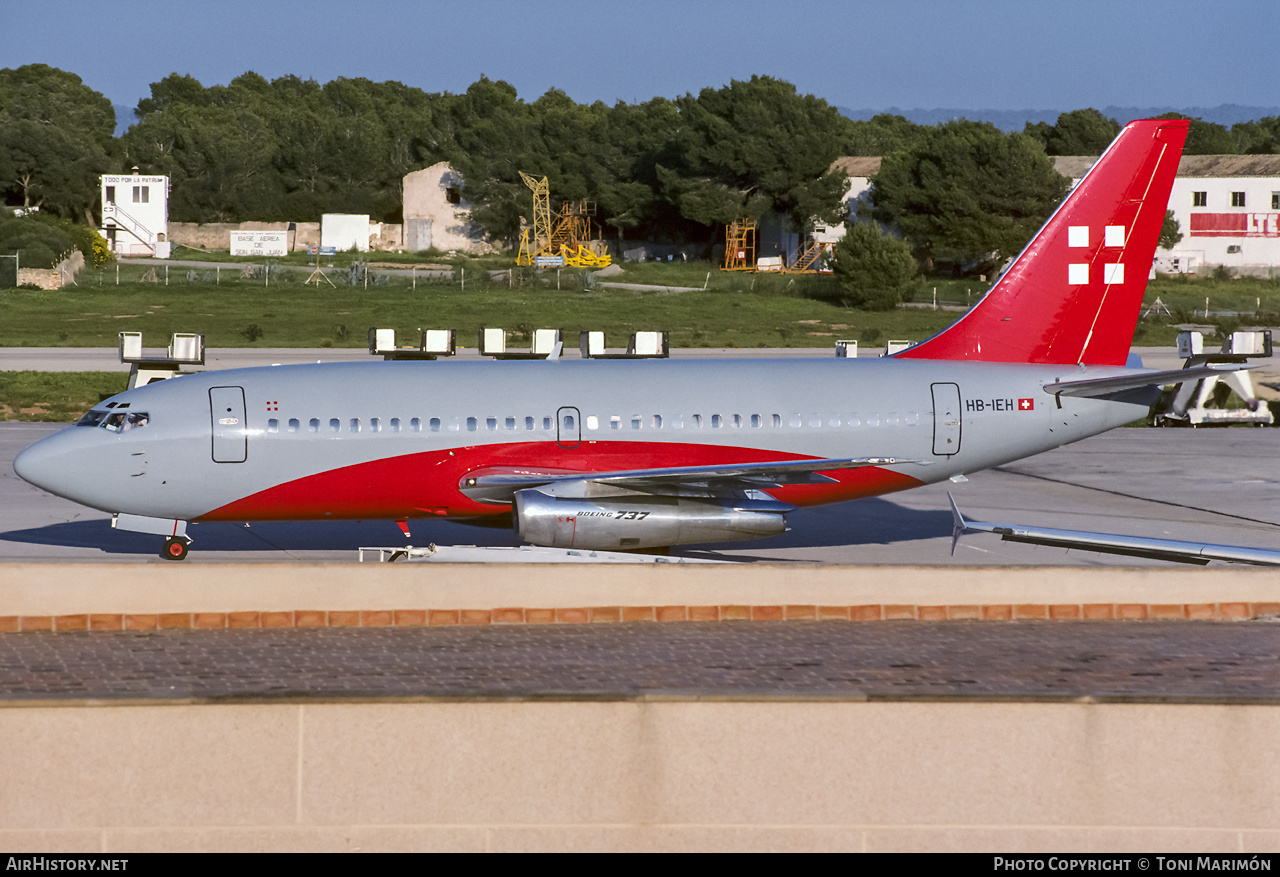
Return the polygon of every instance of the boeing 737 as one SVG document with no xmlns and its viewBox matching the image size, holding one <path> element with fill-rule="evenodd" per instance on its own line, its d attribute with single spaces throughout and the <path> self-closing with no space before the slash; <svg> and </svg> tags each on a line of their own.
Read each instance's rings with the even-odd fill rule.
<svg viewBox="0 0 1280 877">
<path fill-rule="evenodd" d="M 97 405 L 76 424 L 24 449 L 13 465 L 20 477 L 52 493 L 113 514 L 115 527 L 166 536 L 162 556 L 179 561 L 188 554 L 188 522 L 382 518 L 401 523 L 437 516 L 483 523 L 512 522 L 518 540 L 539 546 L 622 550 L 752 539 L 783 533 L 793 508 L 891 493 L 971 473 L 1074 442 L 1145 416 L 1165 384 L 1197 379 L 1211 368 L 1152 372 L 1129 360 L 1129 349 L 1188 126 L 1183 120 L 1143 120 L 1128 125 L 977 305 L 942 333 L 893 356 L 865 359 L 446 362 L 382 362 L 280 366 L 192 374 L 128 390 Z"/>
</svg>

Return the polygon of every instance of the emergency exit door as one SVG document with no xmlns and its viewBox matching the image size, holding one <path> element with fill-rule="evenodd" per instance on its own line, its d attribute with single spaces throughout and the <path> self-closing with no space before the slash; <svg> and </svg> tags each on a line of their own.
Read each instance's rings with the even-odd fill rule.
<svg viewBox="0 0 1280 877">
<path fill-rule="evenodd" d="M 215 387 L 209 389 L 212 435 L 212 458 L 215 463 L 241 463 L 247 459 L 247 430 L 243 389 L 239 387 Z"/>
</svg>

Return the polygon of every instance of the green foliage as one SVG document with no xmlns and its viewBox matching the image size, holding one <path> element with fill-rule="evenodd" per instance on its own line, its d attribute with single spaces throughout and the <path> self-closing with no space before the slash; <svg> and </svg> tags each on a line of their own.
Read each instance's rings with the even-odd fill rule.
<svg viewBox="0 0 1280 877">
<path fill-rule="evenodd" d="M 38 207 L 66 217 L 85 216 L 97 198 L 97 175 L 109 169 L 115 116 L 109 99 L 85 86 L 77 75 L 40 64 L 0 70 L 0 195 L 6 203 L 19 203 L 24 207 Z"/>
<path fill-rule="evenodd" d="M 1180 230 L 1180 226 L 1174 215 L 1173 210 L 1167 210 L 1161 229 L 1158 241 L 1158 246 L 1165 249 L 1170 249 L 1180 242 L 1183 237 Z"/>
<path fill-rule="evenodd" d="M 1190 119 L 1190 124 L 1187 139 L 1183 151 L 1184 155 L 1234 154 L 1239 151 L 1236 140 L 1225 126 L 1177 113 L 1169 113 L 1156 117 L 1163 119 Z"/>
<path fill-rule="evenodd" d="M 854 121 L 849 123 L 849 134 L 842 154 L 852 156 L 869 156 L 880 157 L 904 150 L 913 145 L 921 135 L 923 127 L 915 124 L 900 115 L 879 114 L 866 121 Z"/>
<path fill-rule="evenodd" d="M 689 191 L 715 193 L 710 200 L 722 209 L 738 199 L 744 207 L 759 199 L 757 203 L 789 217 L 794 228 L 804 228 L 814 219 L 836 223 L 845 217 L 841 199 L 847 181 L 844 174 L 830 169 L 850 138 L 851 122 L 820 98 L 799 94 L 793 85 L 770 77 L 754 76 L 748 81 L 734 81 L 719 90 L 705 89 L 695 98 L 690 94 L 676 100 L 681 124 L 669 151 L 674 161 L 662 164 L 687 184 L 673 186 L 671 176 L 663 180 L 664 189 L 672 190 L 683 216 L 706 225 L 708 214 L 706 197 L 688 198 Z"/>
<path fill-rule="evenodd" d="M 1058 174 L 1040 144 L 1027 134 L 1004 134 L 990 124 L 958 120 L 925 130 L 914 147 L 886 157 L 872 185 L 871 196 L 876 218 L 898 229 L 924 258 L 987 272 L 1020 250 L 1067 193 L 1070 181 Z"/>
<path fill-rule="evenodd" d="M 1280 117 L 1264 117 L 1264 118 L 1251 122 L 1238 123 L 1231 128 L 1231 135 L 1236 141 L 1240 154 L 1280 154 Z"/>
<path fill-rule="evenodd" d="M 106 241 L 94 228 L 66 219 L 41 212 L 30 214 L 31 220 L 55 227 L 67 235 L 75 248 L 82 253 L 88 266 L 100 267 L 108 263 L 114 258 L 108 249 Z"/>
<path fill-rule="evenodd" d="M 1090 108 L 1060 114 L 1055 125 L 1051 126 L 1046 123 L 1027 123 L 1023 132 L 1041 141 L 1048 155 L 1092 156 L 1100 154 L 1120 132 L 1121 126 L 1116 120 L 1105 116 L 1097 110 Z"/>
<path fill-rule="evenodd" d="M 21 266 L 32 268 L 51 268 L 56 266 L 61 257 L 75 247 L 72 237 L 55 225 L 32 218 L 25 217 L 0 220 L 0 253 L 18 253 Z"/>
<path fill-rule="evenodd" d="M 833 261 L 833 269 L 839 280 L 845 302 L 857 307 L 873 310 L 887 310 L 912 299 L 916 286 L 917 265 L 908 244 L 885 234 L 880 228 L 870 223 L 854 223 L 848 227 L 845 235 L 836 246 Z"/>
</svg>

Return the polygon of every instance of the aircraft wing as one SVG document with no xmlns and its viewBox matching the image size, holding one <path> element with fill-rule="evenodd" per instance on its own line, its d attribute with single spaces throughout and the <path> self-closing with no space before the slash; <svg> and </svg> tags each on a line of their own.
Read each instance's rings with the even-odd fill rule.
<svg viewBox="0 0 1280 877">
<path fill-rule="evenodd" d="M 663 495 L 727 495 L 746 490 L 760 490 L 788 485 L 829 483 L 835 480 L 819 472 L 920 462 L 889 457 L 864 457 L 860 458 L 820 459 L 628 470 L 605 472 L 539 472 L 517 469 L 489 469 L 467 475 L 459 485 L 461 491 L 477 501 L 491 503 L 510 503 L 516 490 L 570 482 L 603 485 Z"/>
<path fill-rule="evenodd" d="M 966 530 L 1001 534 L 1002 540 L 1070 549 L 1075 548 L 1105 553 L 1204 565 L 1214 560 L 1255 565 L 1280 566 L 1280 551 L 1266 549 L 1162 539 L 974 521 L 965 520 L 952 495 L 948 493 L 953 515 L 953 531 L 952 554 L 959 538 Z"/>
<path fill-rule="evenodd" d="M 1103 396 L 1134 389 L 1152 386 L 1161 386 L 1199 380 L 1207 377 L 1218 376 L 1255 367 L 1234 365 L 1225 367 L 1204 366 L 1071 381 L 1048 383 L 1043 386 L 1044 391 L 1056 395 L 1091 397 Z"/>
</svg>

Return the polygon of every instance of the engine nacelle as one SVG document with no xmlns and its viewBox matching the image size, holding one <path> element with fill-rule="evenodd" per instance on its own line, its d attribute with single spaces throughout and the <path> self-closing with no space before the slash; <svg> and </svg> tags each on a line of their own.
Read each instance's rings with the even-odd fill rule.
<svg viewBox="0 0 1280 877">
<path fill-rule="evenodd" d="M 785 512 L 794 507 L 775 502 L 716 500 L 642 494 L 601 498 L 577 498 L 553 496 L 538 489 L 523 489 L 514 494 L 513 522 L 518 539 L 533 545 L 594 550 L 640 549 L 683 544 L 751 540 L 780 534 L 786 531 Z"/>
</svg>

